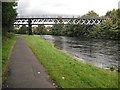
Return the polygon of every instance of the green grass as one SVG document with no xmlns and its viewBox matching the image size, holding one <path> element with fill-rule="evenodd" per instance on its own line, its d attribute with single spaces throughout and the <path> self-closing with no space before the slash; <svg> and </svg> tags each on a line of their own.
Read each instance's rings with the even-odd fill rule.
<svg viewBox="0 0 120 90">
<path fill-rule="evenodd" d="M 2 46 L 2 82 L 3 84 L 6 80 L 8 75 L 8 71 L 9 59 L 11 52 L 13 46 L 16 40 L 16 36 L 11 34 L 7 36 L 4 36 L 3 39 L 2 43 L 3 41 Z M 9 36 L 9 37 L 8 38 L 8 36 Z"/>
<path fill-rule="evenodd" d="M 57 49 L 49 42 L 44 40 L 40 37 L 33 36 L 29 36 L 25 35 L 27 36 L 23 36 L 29 46 L 32 50 L 34 54 L 35 54 L 39 61 L 46 69 L 48 73 L 52 79 L 59 87 L 66 88 L 118 88 L 118 73 L 113 72 L 98 68 L 94 66 L 83 63 L 76 60 L 69 56 L 65 53 Z M 66 79 L 62 79 L 63 76 Z"/>
<path fill-rule="evenodd" d="M 14 35 L 9 38 L 7 38 L 4 42 L 3 40 L 2 47 L 2 65 L 3 71 L 6 66 L 8 62 L 9 57 L 11 52 L 12 47 L 14 44 L 16 40 L 16 36 Z"/>
</svg>

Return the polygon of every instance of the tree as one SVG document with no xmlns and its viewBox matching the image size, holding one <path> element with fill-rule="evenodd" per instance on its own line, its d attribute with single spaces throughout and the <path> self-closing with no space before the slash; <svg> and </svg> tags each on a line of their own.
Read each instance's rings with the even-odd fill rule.
<svg viewBox="0 0 120 90">
<path fill-rule="evenodd" d="M 51 26 L 47 26 L 46 29 L 46 34 L 49 34 L 47 35 L 51 34 L 51 29 L 52 27 Z"/>
<path fill-rule="evenodd" d="M 58 25 L 53 25 L 51 31 L 50 29 L 51 34 L 56 35 L 62 35 L 79 37 L 94 38 L 110 39 L 119 39 L 120 37 L 120 9 L 113 9 L 112 11 L 108 11 L 105 16 L 102 16 L 106 18 L 101 24 L 93 25 L 75 25 L 72 23 L 71 22 L 64 26 L 59 24 L 60 23 L 55 23 Z M 90 11 L 81 17 L 82 19 L 82 17 L 85 18 L 83 17 L 88 18 L 96 18 L 100 16 L 95 12 L 93 10 L 91 11 Z M 78 19 L 80 18 L 79 16 Z"/>
<path fill-rule="evenodd" d="M 38 27 L 36 27 L 35 31 L 34 29 L 34 34 L 40 34 L 38 35 L 46 34 L 47 30 L 46 32 L 46 29 L 44 25 L 38 25 Z"/>
<path fill-rule="evenodd" d="M 92 10 L 90 11 L 81 17 L 98 17 L 99 15 L 94 11 Z"/>
<path fill-rule="evenodd" d="M 88 37 L 93 37 L 91 33 L 92 33 L 93 27 L 95 25 L 80 25 L 80 27 L 79 25 L 77 29 L 79 29 L 78 33 L 80 33 L 78 35 L 82 37 L 85 37 L 90 38 Z M 82 18 L 92 18 L 90 17 L 95 18 L 100 16 L 94 11 L 92 10 L 90 11 L 81 17 Z"/>
<path fill-rule="evenodd" d="M 51 29 L 51 34 L 56 35 L 62 35 L 63 33 L 62 32 L 64 25 L 61 24 L 63 24 L 62 19 L 61 17 L 58 17 L 58 21 L 60 22 L 55 22 L 55 26 L 54 24 Z"/>
<path fill-rule="evenodd" d="M 117 10 L 115 9 L 111 10 L 113 11 L 108 11 L 105 16 L 106 17 L 110 18 L 112 20 L 113 24 L 114 24 L 118 23 L 116 22 L 118 18 L 117 15 Z"/>
<path fill-rule="evenodd" d="M 26 34 L 28 31 L 28 27 L 25 26 L 27 25 L 23 25 L 18 31 L 17 33 L 20 34 Z"/>
<path fill-rule="evenodd" d="M 120 9 L 118 9 L 117 12 L 117 22 L 118 28 L 120 31 Z"/>
<path fill-rule="evenodd" d="M 105 16 L 112 20 L 112 26 L 111 26 L 110 31 L 111 31 L 111 37 L 113 37 L 113 39 L 119 39 L 120 38 L 120 9 L 113 9 L 113 10 L 107 12 Z M 114 34 L 114 35 L 113 34 Z M 113 36 L 114 36 L 114 37 Z"/>
<path fill-rule="evenodd" d="M 17 3 L 15 2 L 2 2 L 2 26 L 3 30 L 2 28 L 3 32 L 2 30 L 4 36 L 6 32 L 11 32 L 13 29 L 13 25 L 15 18 L 16 20 L 17 13 L 15 8 L 13 7 L 17 6 Z"/>
</svg>

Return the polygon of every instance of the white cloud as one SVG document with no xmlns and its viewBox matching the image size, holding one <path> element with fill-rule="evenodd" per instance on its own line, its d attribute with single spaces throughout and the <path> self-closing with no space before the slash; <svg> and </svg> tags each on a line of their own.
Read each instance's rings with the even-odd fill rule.
<svg viewBox="0 0 120 90">
<path fill-rule="evenodd" d="M 56 14 L 60 15 L 62 14 L 66 15 L 64 14 L 73 15 L 82 15 L 86 13 L 91 10 L 93 10 L 100 15 L 105 15 L 105 14 L 108 10 L 112 10 L 114 8 L 118 8 L 118 4 L 119 0 L 19 0 L 18 5 L 18 13 L 21 15 L 32 15 L 30 16 L 39 15 L 52 14 Z"/>
</svg>

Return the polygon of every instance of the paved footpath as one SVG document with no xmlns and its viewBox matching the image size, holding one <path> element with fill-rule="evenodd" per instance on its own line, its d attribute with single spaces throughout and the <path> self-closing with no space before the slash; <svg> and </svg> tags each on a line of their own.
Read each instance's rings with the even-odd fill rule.
<svg viewBox="0 0 120 90">
<path fill-rule="evenodd" d="M 47 73 L 40 63 L 38 61 L 30 49 L 26 44 L 23 38 L 22 37 L 18 37 L 13 49 L 12 52 L 10 59 L 9 71 L 8 80 L 7 80 L 5 85 L 3 86 L 6 88 L 55 88 L 55 85 L 54 87 L 52 81 L 49 77 Z"/>
</svg>

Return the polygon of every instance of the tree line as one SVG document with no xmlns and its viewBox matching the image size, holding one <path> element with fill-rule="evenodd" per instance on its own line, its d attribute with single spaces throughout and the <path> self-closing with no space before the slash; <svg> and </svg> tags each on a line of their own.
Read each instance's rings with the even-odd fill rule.
<svg viewBox="0 0 120 90">
<path fill-rule="evenodd" d="M 45 34 L 54 35 L 60 35 L 64 36 L 79 37 L 91 38 L 106 39 L 114 39 L 118 40 L 120 37 L 120 9 L 114 9 L 112 10 L 107 12 L 105 16 L 101 16 L 106 18 L 106 20 L 104 20 L 101 24 L 93 25 L 75 25 L 71 23 L 72 24 L 64 25 L 59 25 L 63 23 L 62 22 L 52 26 L 53 27 L 49 26 L 45 27 L 44 25 L 38 25 L 37 27 L 33 27 L 33 33 L 36 34 L 41 35 Z M 99 17 L 99 15 L 95 12 L 93 11 L 94 10 L 90 11 L 84 15 L 80 17 Z M 22 26 L 17 33 L 27 33 L 28 29 L 28 27 L 24 26 Z"/>
<path fill-rule="evenodd" d="M 63 23 L 61 22 L 57 24 L 56 22 L 56 25 L 50 26 L 45 27 L 44 25 L 38 25 L 37 27 L 33 27 L 33 33 L 35 34 L 42 35 L 46 34 L 53 35 L 57 35 L 76 37 L 94 38 L 103 39 L 113 39 L 118 40 L 120 36 L 120 9 L 114 9 L 112 10 L 107 12 L 105 16 L 101 16 L 104 18 L 106 18 L 106 20 L 104 20 L 101 24 L 93 25 L 75 25 L 71 23 L 67 25 L 59 25 Z M 92 10 L 93 11 L 90 11 L 84 15 L 80 17 L 100 17 L 96 12 Z M 15 32 L 17 33 L 24 34 L 28 33 L 28 27 L 27 27 L 23 25 L 20 29 Z M 78 18 L 80 18 L 79 16 Z"/>
<path fill-rule="evenodd" d="M 72 24 L 66 25 L 62 26 L 64 25 L 54 25 L 51 27 L 49 32 L 48 33 L 48 34 L 57 35 L 62 35 L 67 36 L 78 37 L 93 38 L 108 39 L 119 39 L 120 37 L 120 9 L 114 9 L 112 10 L 107 12 L 105 16 L 101 16 L 106 18 L 106 20 L 104 20 L 101 24 L 93 25 L 76 25 Z M 93 11 L 89 11 L 88 13 L 82 16 L 83 18 L 84 16 L 91 17 L 98 17 L 99 15 Z"/>
<path fill-rule="evenodd" d="M 111 39 L 119 39 L 120 35 L 120 9 L 114 9 L 112 10 L 107 12 L 105 16 L 101 16 L 107 18 L 107 19 L 100 24 L 96 25 L 76 25 L 72 24 L 66 25 L 54 25 L 51 27 L 46 27 L 43 25 L 38 25 L 38 27 L 33 27 L 33 33 L 36 34 L 42 34 L 59 35 L 67 36 L 78 37 L 94 38 Z M 17 14 L 15 7 L 17 6 L 17 3 L 15 2 L 2 2 L 2 34 L 3 36 L 7 36 L 9 32 L 13 32 L 23 34 L 24 32 L 24 34 L 28 33 L 28 27 L 24 26 L 22 26 L 19 30 L 15 30 L 13 26 L 13 24 L 16 18 Z M 95 12 L 93 11 L 94 10 L 90 11 L 84 15 L 80 17 L 86 17 L 84 16 L 91 17 L 99 17 L 99 15 Z"/>
</svg>

